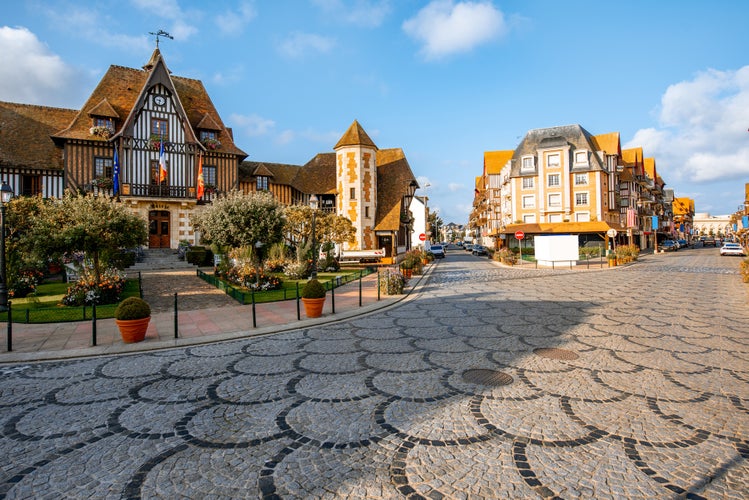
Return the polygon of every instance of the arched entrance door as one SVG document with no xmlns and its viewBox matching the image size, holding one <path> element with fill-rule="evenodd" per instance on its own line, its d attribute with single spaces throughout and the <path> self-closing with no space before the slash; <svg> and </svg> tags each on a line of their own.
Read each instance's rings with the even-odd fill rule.
<svg viewBox="0 0 749 500">
<path fill-rule="evenodd" d="M 170 248 L 170 215 L 169 211 L 157 210 L 149 211 L 149 248 Z"/>
</svg>

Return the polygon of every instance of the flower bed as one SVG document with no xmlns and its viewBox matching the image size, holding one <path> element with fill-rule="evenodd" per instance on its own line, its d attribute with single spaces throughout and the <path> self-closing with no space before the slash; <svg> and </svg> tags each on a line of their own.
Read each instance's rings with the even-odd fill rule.
<svg viewBox="0 0 749 500">
<path fill-rule="evenodd" d="M 97 284 L 92 270 L 87 268 L 81 272 L 78 280 L 71 286 L 68 289 L 62 300 L 62 304 L 68 306 L 80 306 L 88 304 L 113 304 L 119 301 L 125 286 L 126 281 L 125 277 L 120 275 L 118 270 L 111 268 L 106 269 L 101 275 L 99 283 Z"/>
</svg>

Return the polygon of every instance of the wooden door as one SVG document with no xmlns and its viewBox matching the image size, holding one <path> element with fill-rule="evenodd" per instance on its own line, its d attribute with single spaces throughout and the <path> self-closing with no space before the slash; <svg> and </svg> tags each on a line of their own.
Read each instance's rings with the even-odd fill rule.
<svg viewBox="0 0 749 500">
<path fill-rule="evenodd" d="M 149 248 L 170 248 L 170 213 L 167 211 L 154 210 L 149 212 Z"/>
</svg>

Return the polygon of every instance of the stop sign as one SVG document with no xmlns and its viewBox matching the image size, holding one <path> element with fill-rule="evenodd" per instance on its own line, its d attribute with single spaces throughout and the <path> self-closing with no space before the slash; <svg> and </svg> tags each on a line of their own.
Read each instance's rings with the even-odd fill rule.
<svg viewBox="0 0 749 500">
<path fill-rule="evenodd" d="M 524 232 L 522 231 L 516 231 L 515 234 L 515 238 L 519 240 L 522 240 L 524 237 Z"/>
<path fill-rule="evenodd" d="M 425 241 L 426 239 L 426 234 L 422 233 L 419 236 L 420 241 Z"/>
</svg>

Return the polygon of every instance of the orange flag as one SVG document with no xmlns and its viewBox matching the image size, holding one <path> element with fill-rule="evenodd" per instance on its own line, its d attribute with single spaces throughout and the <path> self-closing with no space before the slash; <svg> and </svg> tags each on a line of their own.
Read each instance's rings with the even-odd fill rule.
<svg viewBox="0 0 749 500">
<path fill-rule="evenodd" d="M 202 198 L 204 194 L 204 188 L 203 167 L 202 154 L 200 154 L 199 157 L 198 171 L 197 184 L 197 198 L 198 200 Z"/>
</svg>

